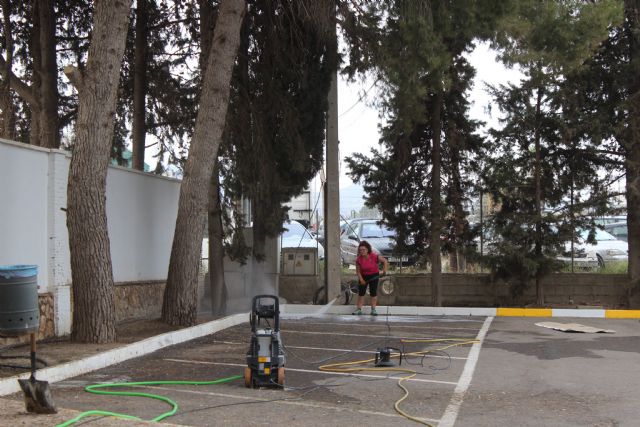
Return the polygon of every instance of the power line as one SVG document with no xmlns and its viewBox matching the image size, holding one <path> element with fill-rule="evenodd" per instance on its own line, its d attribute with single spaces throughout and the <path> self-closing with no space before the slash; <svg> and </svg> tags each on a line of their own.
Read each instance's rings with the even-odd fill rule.
<svg viewBox="0 0 640 427">
<path fill-rule="evenodd" d="M 339 118 L 343 116 L 349 112 L 354 108 L 361 102 L 365 99 L 364 98 L 368 93 L 377 83 L 380 79 L 381 78 L 377 78 L 369 88 L 365 90 L 365 92 L 361 95 L 359 97 L 357 101 L 345 111 L 337 117 Z"/>
</svg>

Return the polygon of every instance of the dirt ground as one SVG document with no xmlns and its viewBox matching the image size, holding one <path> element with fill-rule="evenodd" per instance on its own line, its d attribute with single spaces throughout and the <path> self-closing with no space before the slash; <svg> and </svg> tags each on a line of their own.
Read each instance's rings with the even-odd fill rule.
<svg viewBox="0 0 640 427">
<path fill-rule="evenodd" d="M 108 344 L 84 344 L 71 342 L 69 337 L 54 338 L 42 340 L 37 343 L 37 365 L 38 369 L 49 366 L 53 366 L 84 358 L 105 351 L 116 348 L 154 336 L 181 329 L 181 327 L 170 326 L 158 320 L 139 320 L 124 322 L 117 325 L 117 342 Z M 27 343 L 0 347 L 0 378 L 10 377 L 30 370 L 29 364 L 30 358 L 30 349 Z M 197 320 L 198 324 L 214 320 L 210 315 L 200 315 Z"/>
</svg>

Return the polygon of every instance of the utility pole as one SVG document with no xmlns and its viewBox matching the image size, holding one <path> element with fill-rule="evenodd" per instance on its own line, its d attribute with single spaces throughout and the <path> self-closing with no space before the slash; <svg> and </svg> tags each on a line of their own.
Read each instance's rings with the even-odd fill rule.
<svg viewBox="0 0 640 427">
<path fill-rule="evenodd" d="M 339 203 L 339 170 L 338 127 L 338 113 L 337 68 L 338 64 L 337 39 L 336 31 L 334 29 L 330 53 L 333 57 L 335 69 L 333 74 L 328 97 L 328 102 L 326 142 L 326 182 L 324 190 L 325 251 L 325 280 L 327 303 L 334 300 L 340 293 L 341 269 L 341 257 L 339 223 L 340 210 Z M 337 31 L 334 8 L 334 20 L 333 24 Z"/>
</svg>

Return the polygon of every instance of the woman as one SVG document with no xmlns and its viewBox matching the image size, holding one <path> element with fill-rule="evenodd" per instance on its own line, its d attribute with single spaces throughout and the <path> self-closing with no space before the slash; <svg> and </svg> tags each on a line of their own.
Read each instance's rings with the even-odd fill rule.
<svg viewBox="0 0 640 427">
<path fill-rule="evenodd" d="M 377 290 L 380 274 L 379 267 L 379 263 L 383 264 L 382 276 L 386 274 L 388 267 L 388 263 L 387 259 L 377 254 L 372 252 L 372 247 L 368 242 L 363 240 L 359 243 L 358 250 L 358 255 L 356 259 L 356 271 L 359 281 L 356 309 L 353 313 L 355 315 L 361 315 L 364 302 L 364 298 L 368 285 L 371 298 L 371 315 L 377 316 L 376 308 L 377 302 Z"/>
</svg>

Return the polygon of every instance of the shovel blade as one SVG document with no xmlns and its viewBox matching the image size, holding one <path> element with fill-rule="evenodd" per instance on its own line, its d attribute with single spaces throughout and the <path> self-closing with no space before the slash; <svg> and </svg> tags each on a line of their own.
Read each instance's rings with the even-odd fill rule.
<svg viewBox="0 0 640 427">
<path fill-rule="evenodd" d="M 18 381 L 24 395 L 25 403 L 27 412 L 42 414 L 53 414 L 57 413 L 57 409 L 53 400 L 48 381 L 43 381 L 32 379 L 19 379 Z"/>
</svg>

